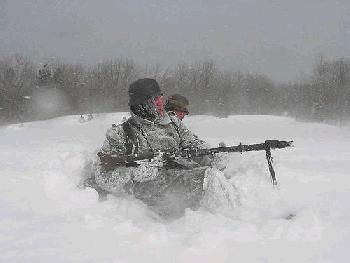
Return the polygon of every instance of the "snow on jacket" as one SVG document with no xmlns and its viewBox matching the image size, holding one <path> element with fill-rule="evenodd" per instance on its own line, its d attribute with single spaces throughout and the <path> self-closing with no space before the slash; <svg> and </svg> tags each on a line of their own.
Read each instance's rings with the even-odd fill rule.
<svg viewBox="0 0 350 263">
<path fill-rule="evenodd" d="M 201 140 L 184 126 L 184 124 L 174 116 L 170 116 L 166 115 L 162 122 L 157 124 L 146 120 L 133 114 L 127 121 L 132 123 L 130 127 L 137 141 L 137 152 L 135 152 L 135 147 L 133 147 L 133 153 L 138 153 L 140 154 L 148 152 L 169 151 L 176 151 L 191 148 L 203 148 L 207 146 L 204 141 Z M 95 179 L 97 184 L 103 189 L 109 192 L 118 193 L 125 191 L 131 183 L 133 181 L 141 182 L 144 181 L 154 180 L 165 168 L 155 167 L 147 163 L 145 163 L 137 167 L 120 167 L 110 170 L 104 168 L 100 160 L 95 163 Z M 107 131 L 105 140 L 100 152 L 109 155 L 126 155 L 128 150 L 126 146 L 127 141 L 125 132 L 121 123 L 120 125 L 114 125 Z"/>
</svg>

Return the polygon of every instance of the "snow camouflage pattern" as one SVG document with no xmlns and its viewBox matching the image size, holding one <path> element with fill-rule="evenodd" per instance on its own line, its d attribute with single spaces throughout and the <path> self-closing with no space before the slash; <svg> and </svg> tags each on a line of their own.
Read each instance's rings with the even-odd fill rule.
<svg viewBox="0 0 350 263">
<path fill-rule="evenodd" d="M 130 193 L 150 206 L 160 214 L 165 215 L 177 215 L 182 213 L 186 207 L 194 209 L 198 207 L 203 194 L 203 187 L 204 173 L 208 166 L 203 166 L 203 160 L 198 160 L 201 164 L 197 162 L 185 159 L 177 161 L 187 169 L 168 169 L 161 167 L 157 167 L 153 163 L 146 162 L 137 167 L 126 167 L 122 166 L 114 169 L 110 169 L 102 164 L 100 160 L 96 160 L 94 164 L 95 176 L 95 181 L 99 187 L 108 192 L 116 194 L 125 193 Z M 136 141 L 131 153 L 137 153 L 142 154 L 150 151 L 154 152 L 163 151 L 174 151 L 189 148 L 204 148 L 208 146 L 195 135 L 188 130 L 176 117 L 166 115 L 160 123 L 156 124 L 153 122 L 143 119 L 132 113 L 132 116 L 126 121 L 131 123 L 130 128 L 137 142 Z M 127 138 L 122 124 L 118 125 L 114 125 L 107 131 L 105 140 L 100 152 L 109 155 L 125 155 L 128 151 L 127 146 Z"/>
</svg>

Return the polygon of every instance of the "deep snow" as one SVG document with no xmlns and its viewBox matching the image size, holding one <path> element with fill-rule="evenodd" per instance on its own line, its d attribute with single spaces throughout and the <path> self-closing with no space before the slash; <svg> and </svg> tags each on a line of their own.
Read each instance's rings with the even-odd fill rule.
<svg viewBox="0 0 350 263">
<path fill-rule="evenodd" d="M 143 203 L 130 197 L 110 197 L 104 202 L 99 202 L 97 193 L 92 189 L 81 189 L 77 188 L 84 168 L 103 141 L 106 129 L 113 123 L 118 123 L 126 113 L 102 114 L 89 122 L 79 123 L 79 116 L 68 116 L 45 121 L 0 127 L 0 262 L 229 262 L 348 262 L 350 238 L 350 190 L 349 166 L 350 156 L 350 130 L 321 124 L 297 122 L 289 118 L 270 116 L 233 116 L 223 119 L 206 116 L 193 116 L 185 120 L 186 125 L 213 146 L 223 140 L 227 145 L 262 142 L 266 139 L 295 140 L 295 148 L 273 151 L 274 165 L 280 185 L 279 189 L 272 189 L 264 152 L 237 154 L 229 154 L 227 167 L 219 176 L 226 176 L 226 182 L 238 198 L 238 204 L 233 207 L 220 202 L 210 211 L 204 208 L 196 212 L 188 210 L 182 218 L 167 223 L 154 216 Z"/>
</svg>

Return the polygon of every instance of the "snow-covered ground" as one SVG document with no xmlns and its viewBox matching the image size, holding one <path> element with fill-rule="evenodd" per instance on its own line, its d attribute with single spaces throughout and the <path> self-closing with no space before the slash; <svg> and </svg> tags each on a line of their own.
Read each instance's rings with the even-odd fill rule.
<svg viewBox="0 0 350 263">
<path fill-rule="evenodd" d="M 266 139 L 295 140 L 294 148 L 273 151 L 276 172 L 280 185 L 279 189 L 272 189 L 264 152 L 237 154 L 230 154 L 228 164 L 223 173 L 229 185 L 239 198 L 235 207 L 215 207 L 215 213 L 204 208 L 196 212 L 188 210 L 182 218 L 167 223 L 155 217 L 143 203 L 130 197 L 110 197 L 104 202 L 99 202 L 97 193 L 92 189 L 81 189 L 77 187 L 84 167 L 90 160 L 93 153 L 102 143 L 106 129 L 113 123 L 118 123 L 126 113 L 100 115 L 89 122 L 79 123 L 79 116 L 68 116 L 45 121 L 0 127 L 0 262 L 222 262 L 348 262 L 350 254 L 348 247 L 350 243 L 350 130 L 321 124 L 297 122 L 288 118 L 269 116 L 232 116 L 222 119 L 206 116 L 193 116 L 185 120 L 186 125 L 213 146 L 223 140 L 229 145 L 262 142 Z"/>
</svg>

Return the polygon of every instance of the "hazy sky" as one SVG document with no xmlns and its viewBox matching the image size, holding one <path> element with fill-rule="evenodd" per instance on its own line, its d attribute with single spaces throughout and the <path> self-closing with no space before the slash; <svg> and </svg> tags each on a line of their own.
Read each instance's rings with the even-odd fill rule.
<svg viewBox="0 0 350 263">
<path fill-rule="evenodd" d="M 219 66 L 231 69 L 238 69 L 264 73 L 277 81 L 288 81 L 301 77 L 303 72 L 309 73 L 317 55 L 322 54 L 329 58 L 342 56 L 350 57 L 350 0 L 180 0 L 50 0 L 0 0 L 0 55 L 12 54 L 16 52 L 31 56 L 39 62 L 51 57 L 59 57 L 71 62 L 95 63 L 107 58 L 118 57 L 129 57 L 142 64 L 157 63 L 164 65 L 172 65 L 178 62 L 189 63 L 213 58 Z"/>
</svg>

